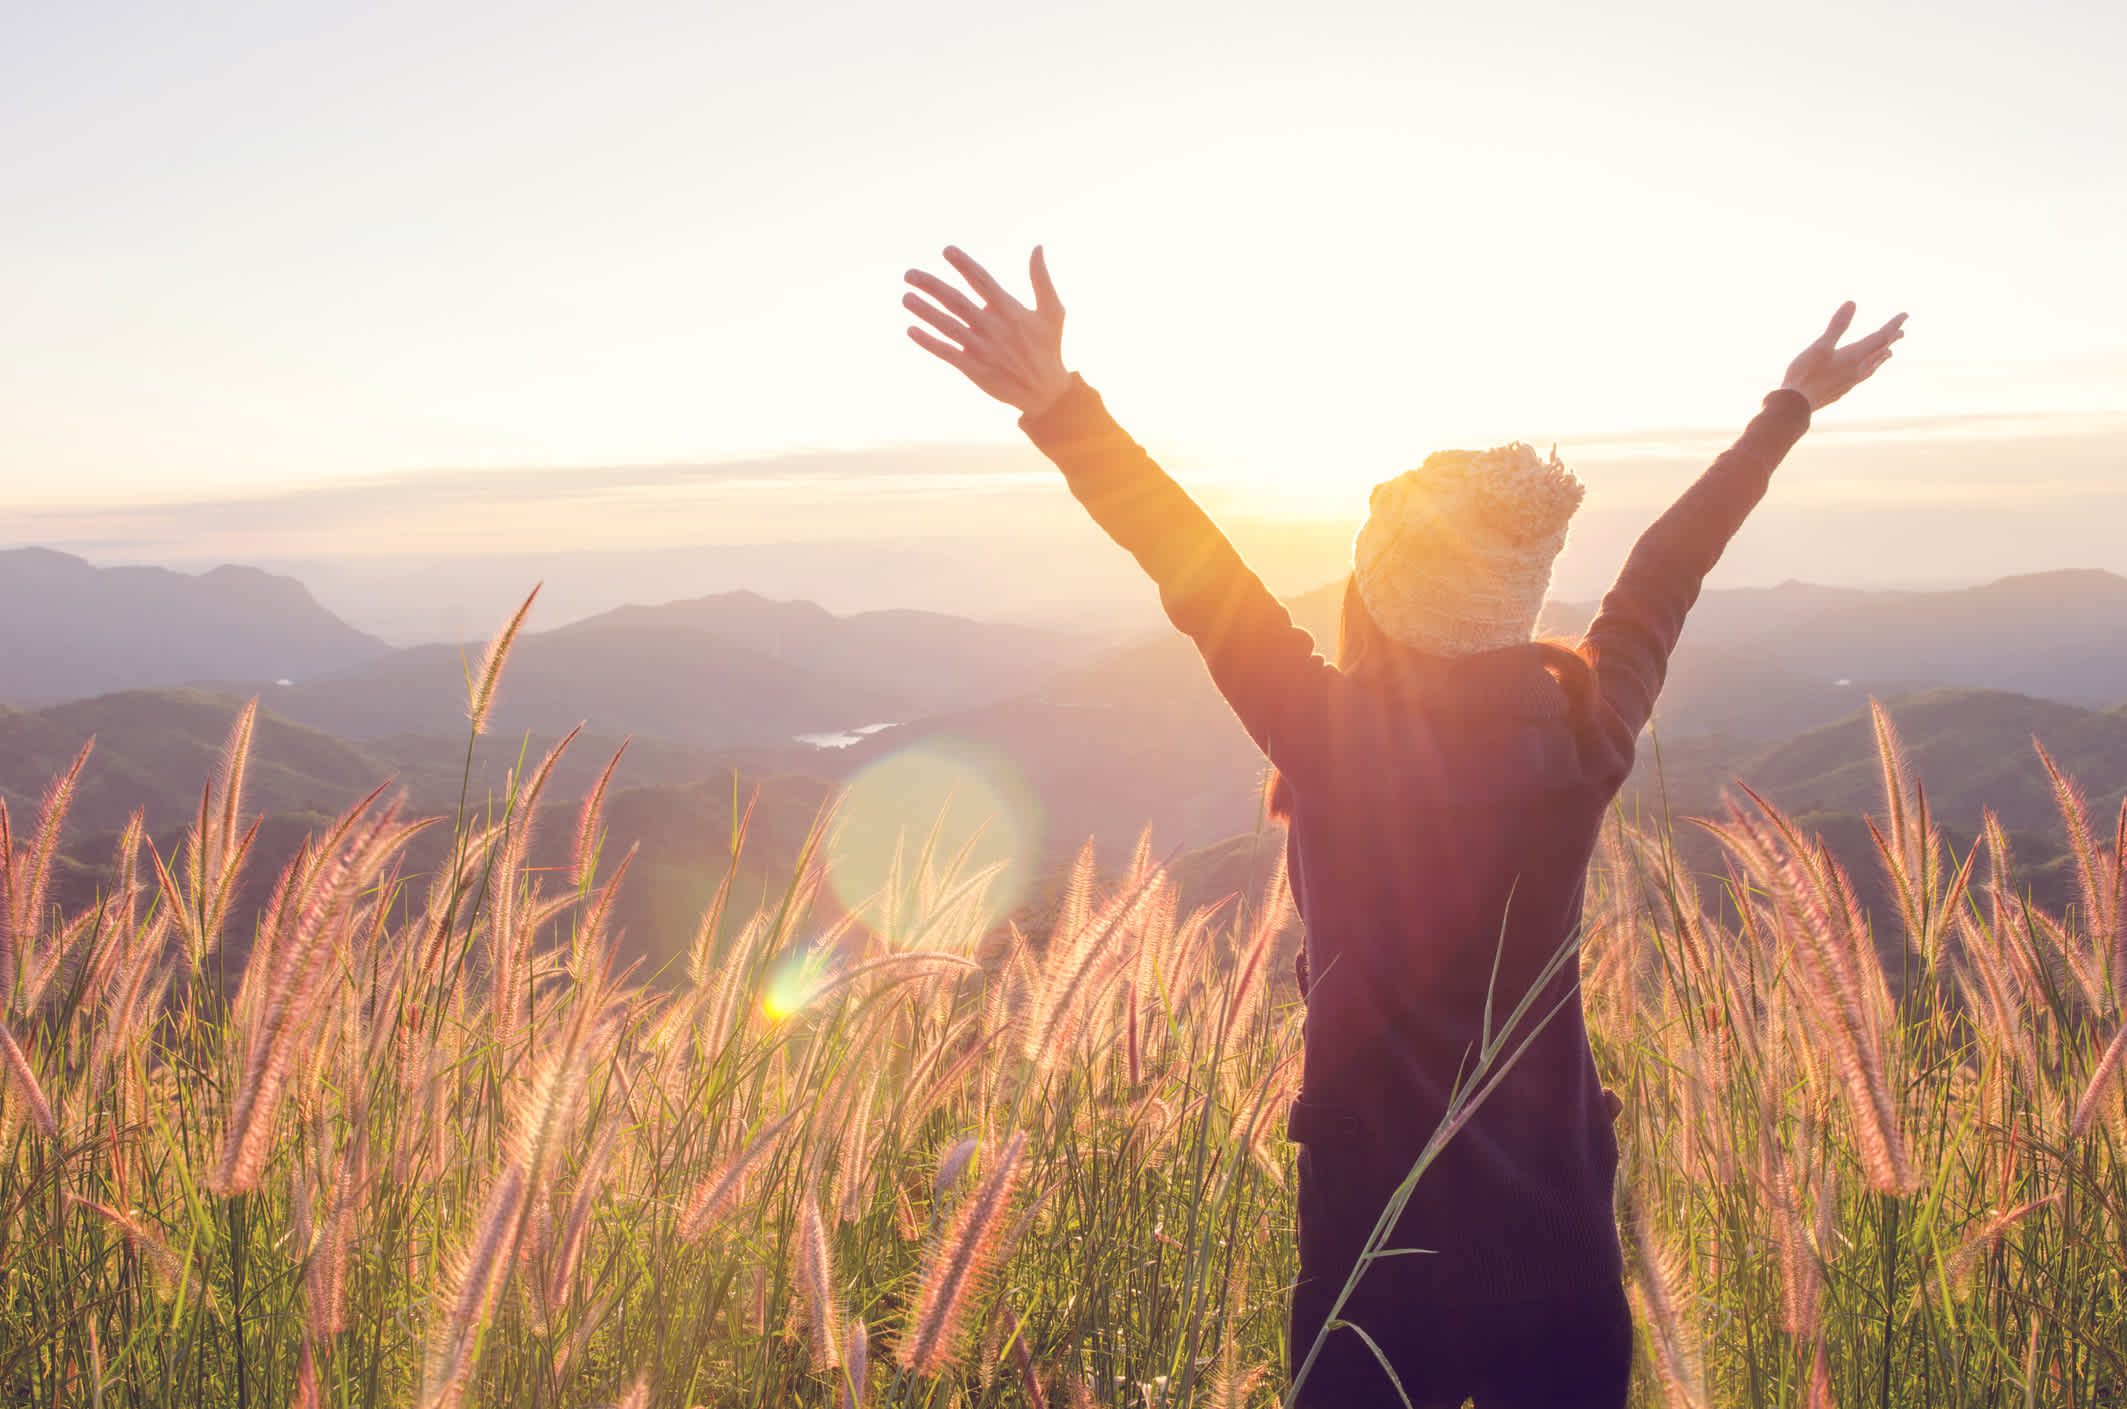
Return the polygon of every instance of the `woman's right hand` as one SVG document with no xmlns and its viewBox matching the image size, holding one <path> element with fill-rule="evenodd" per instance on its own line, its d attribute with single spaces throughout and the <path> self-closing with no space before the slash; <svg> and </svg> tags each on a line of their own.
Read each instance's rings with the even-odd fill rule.
<svg viewBox="0 0 2127 1409">
<path fill-rule="evenodd" d="M 1060 351 L 1065 312 L 1047 270 L 1043 250 L 1036 246 L 1030 260 L 1030 277 L 1037 301 L 1031 310 L 1017 301 L 978 263 L 956 247 L 948 247 L 943 255 L 974 292 L 978 303 L 944 280 L 921 270 L 909 270 L 905 280 L 929 299 L 912 292 L 903 296 L 903 307 L 936 329 L 942 338 L 915 326 L 908 329 L 911 340 L 961 372 L 979 389 L 1025 413 L 1038 413 L 1053 404 L 1072 384 Z"/>
<path fill-rule="evenodd" d="M 1907 314 L 1899 313 L 1874 333 L 1842 347 L 1839 342 L 1854 317 L 1855 304 L 1849 300 L 1838 308 L 1823 334 L 1803 350 L 1789 365 L 1781 389 L 1797 391 L 1807 399 L 1813 412 L 1831 405 L 1873 374 L 1891 355 L 1891 345 L 1901 338 Z"/>
</svg>

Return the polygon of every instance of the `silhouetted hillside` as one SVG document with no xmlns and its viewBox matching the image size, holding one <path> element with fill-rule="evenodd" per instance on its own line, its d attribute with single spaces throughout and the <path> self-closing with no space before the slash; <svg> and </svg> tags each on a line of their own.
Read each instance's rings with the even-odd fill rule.
<svg viewBox="0 0 2127 1409">
<path fill-rule="evenodd" d="M 1938 689 L 1892 698 L 1885 702 L 1906 749 L 1913 772 L 1927 786 L 1931 807 L 1945 823 L 1976 829 L 1983 809 L 1992 808 L 2013 831 L 2055 832 L 2058 820 L 2052 787 L 2032 742 L 2042 742 L 2065 773 L 2078 780 L 2099 823 L 2111 822 L 2127 789 L 2127 709 L 2096 711 L 2001 691 Z M 1870 716 L 1864 707 L 1840 721 L 1754 751 L 1726 754 L 1713 747 L 1662 750 L 1661 769 L 1674 811 L 1710 812 L 1729 779 L 1739 777 L 1787 810 L 1855 815 L 1882 808 L 1882 780 Z M 1645 749 L 1634 787 L 1652 787 L 1653 751 Z"/>
<path fill-rule="evenodd" d="M 224 679 L 301 680 L 378 658 L 389 648 L 350 626 L 320 606 L 300 582 L 246 567 L 224 566 L 195 576 L 156 567 L 97 567 L 77 557 L 39 547 L 0 551 L 0 598 L 11 605 L 0 617 L 0 698 L 20 703 L 50 702 L 125 690 Z"/>
<path fill-rule="evenodd" d="M 1917 594 L 1902 591 L 1829 586 L 1789 580 L 1771 587 L 1719 588 L 1703 592 L 1690 614 L 1686 641 L 1701 645 L 1727 644 L 1760 639 L 1774 633 L 1785 632 L 1824 612 L 1874 603 L 1886 603 Z M 1540 624 L 1541 633 L 1576 636 L 1585 631 L 1600 603 L 1595 600 L 1547 601 Z"/>
<path fill-rule="evenodd" d="M 774 602 L 750 593 L 733 593 L 650 607 L 631 607 L 518 639 L 492 720 L 496 732 L 556 734 L 584 720 L 601 732 L 651 736 L 716 750 L 786 743 L 794 736 L 907 720 L 1037 687 L 1055 668 L 1089 654 L 1091 642 L 1059 633 L 909 611 L 873 612 L 840 618 L 809 602 Z M 466 677 L 483 653 L 481 643 L 413 647 L 337 674 L 272 692 L 275 711 L 347 738 L 370 738 L 398 734 L 456 735 L 463 730 Z"/>
<path fill-rule="evenodd" d="M 19 829 L 31 825 L 46 787 L 93 736 L 96 745 L 80 779 L 70 813 L 70 836 L 116 831 L 137 808 L 151 830 L 180 826 L 196 813 L 201 786 L 213 775 L 241 699 L 194 690 L 127 691 L 27 712 L 0 708 L 0 790 Z M 467 738 L 403 736 L 354 744 L 275 716 L 264 700 L 256 725 L 244 799 L 247 813 L 334 815 L 387 780 L 406 793 L 416 813 L 447 814 L 455 809 L 462 789 L 475 807 L 506 793 L 510 771 L 538 763 L 555 737 L 482 736 L 467 773 Z M 711 776 L 724 764 L 704 752 L 652 738 L 632 741 L 615 778 L 615 787 L 689 783 Z M 585 734 L 563 758 L 548 785 L 551 799 L 580 798 L 620 744 L 619 738 Z"/>
<path fill-rule="evenodd" d="M 2075 570 L 2006 578 L 1984 586 L 1954 591 L 1904 594 L 1885 600 L 1872 600 L 1816 614 L 1761 644 L 1785 665 L 1817 677 L 1928 680 L 1951 685 L 2006 689 L 2038 697 L 2107 706 L 2127 700 L 2127 580 L 2103 571 Z"/>
<path fill-rule="evenodd" d="M 522 636 L 514 648 L 489 726 L 497 734 L 558 734 L 584 721 L 600 733 L 659 736 L 698 747 L 715 748 L 781 740 L 798 733 L 835 730 L 915 716 L 916 702 L 900 694 L 795 666 L 699 632 L 611 624 L 595 631 L 566 630 Z M 353 671 L 273 692 L 273 708 L 284 716 L 359 740 L 401 734 L 463 735 L 468 674 L 480 661 L 482 646 L 429 645 L 401 651 Z"/>
<path fill-rule="evenodd" d="M 652 606 L 626 606 L 552 632 L 554 638 L 590 637 L 615 630 L 693 632 L 750 649 L 773 660 L 819 674 L 891 692 L 924 712 L 961 708 L 1024 691 L 1062 667 L 1092 655 L 1100 645 L 1094 638 L 913 610 L 871 611 L 840 617 L 809 601 L 777 601 L 744 590 Z"/>
<path fill-rule="evenodd" d="M 69 835 L 117 831 L 135 809 L 144 810 L 149 828 L 177 825 L 196 812 L 201 788 L 215 773 L 225 740 L 242 702 L 190 689 L 117 693 L 31 711 L 0 712 L 0 790 L 19 829 L 32 826 L 49 780 L 66 768 L 93 735 L 97 743 L 79 781 L 70 811 Z M 389 776 L 374 758 L 328 735 L 262 714 L 257 724 L 247 788 L 248 810 L 255 812 L 335 812 L 351 804 Z"/>
</svg>

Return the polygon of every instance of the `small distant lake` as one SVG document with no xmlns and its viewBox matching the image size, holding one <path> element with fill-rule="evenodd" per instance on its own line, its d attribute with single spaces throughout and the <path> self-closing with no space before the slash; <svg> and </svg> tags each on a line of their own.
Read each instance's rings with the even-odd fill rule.
<svg viewBox="0 0 2127 1409">
<path fill-rule="evenodd" d="M 823 749 L 840 749 L 849 747 L 876 733 L 897 726 L 895 720 L 866 725 L 858 728 L 842 731 L 798 734 L 792 737 L 797 742 Z"/>
</svg>

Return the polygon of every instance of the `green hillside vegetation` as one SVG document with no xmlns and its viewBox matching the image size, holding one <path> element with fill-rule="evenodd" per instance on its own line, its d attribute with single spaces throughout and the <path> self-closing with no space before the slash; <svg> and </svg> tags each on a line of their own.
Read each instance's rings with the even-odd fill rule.
<svg viewBox="0 0 2127 1409">
<path fill-rule="evenodd" d="M 72 814 L 82 832 L 116 833 L 136 809 L 144 811 L 151 828 L 175 825 L 196 812 L 203 780 L 212 776 L 224 741 L 242 705 L 239 700 L 192 690 L 128 691 L 36 710 L 0 713 L 0 794 L 17 817 L 33 816 L 47 782 L 65 769 L 92 737 L 98 742 L 79 781 Z M 264 812 L 336 810 L 389 776 L 373 756 L 330 736 L 262 713 L 257 725 L 251 787 L 256 806 Z"/>
</svg>

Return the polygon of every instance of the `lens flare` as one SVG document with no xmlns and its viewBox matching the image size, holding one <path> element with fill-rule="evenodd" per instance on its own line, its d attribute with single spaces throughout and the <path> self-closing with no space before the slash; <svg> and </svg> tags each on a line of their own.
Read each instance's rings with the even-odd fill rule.
<svg viewBox="0 0 2127 1409">
<path fill-rule="evenodd" d="M 1039 850 L 1040 811 L 1016 765 L 993 748 L 965 739 L 938 735 L 874 762 L 850 780 L 838 810 L 836 832 L 829 850 L 829 878 L 838 900 L 883 933 L 896 933 L 913 894 L 920 864 L 940 877 L 965 849 L 965 857 L 947 880 L 956 880 L 993 865 L 1002 867 L 983 895 L 981 923 L 985 927 L 1017 906 L 1026 893 Z M 885 896 L 899 853 L 897 896 Z"/>
<path fill-rule="evenodd" d="M 805 1008 L 819 989 L 822 976 L 818 963 L 810 953 L 796 952 L 785 956 L 777 962 L 775 970 L 763 987 L 761 995 L 761 1011 L 771 1022 L 780 1023 L 794 1017 Z"/>
</svg>

